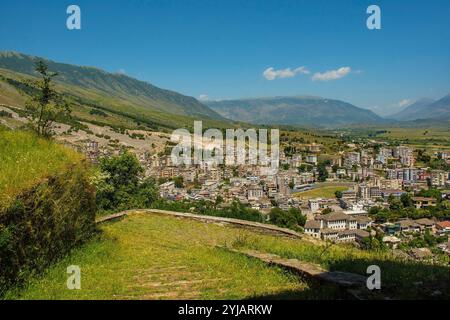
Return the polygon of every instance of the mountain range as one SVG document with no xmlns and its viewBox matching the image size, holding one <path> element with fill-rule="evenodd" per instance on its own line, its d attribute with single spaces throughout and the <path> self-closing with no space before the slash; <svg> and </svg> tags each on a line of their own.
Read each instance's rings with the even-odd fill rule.
<svg viewBox="0 0 450 320">
<path fill-rule="evenodd" d="M 422 119 L 434 119 L 438 120 L 443 119 L 450 119 L 450 93 L 444 97 L 436 101 L 432 99 L 428 98 L 422 98 L 407 106 L 406 108 L 395 114 L 390 116 L 389 118 L 402 121 L 410 121 Z"/>
<path fill-rule="evenodd" d="M 270 124 L 293 125 L 308 127 L 339 127 L 354 124 L 373 124 L 386 122 L 385 120 L 371 111 L 357 107 L 349 103 L 343 101 L 310 96 L 295 96 L 293 97 L 275 97 L 233 100 L 209 101 L 205 102 L 209 107 L 225 117 L 234 120 L 238 120 L 258 124 Z"/>
<path fill-rule="evenodd" d="M 437 101 L 425 98 L 417 101 L 396 114 L 384 119 L 373 112 L 339 100 L 310 96 L 274 97 L 214 101 L 210 100 L 201 102 L 194 98 L 169 90 L 160 88 L 151 84 L 131 77 L 124 74 L 112 73 L 96 68 L 56 62 L 51 60 L 15 52 L 3 51 L 0 55 L 0 103 L 22 108 L 31 90 L 27 83 L 31 80 L 35 80 L 38 75 L 35 71 L 35 63 L 38 58 L 48 64 L 49 70 L 58 74 L 55 78 L 56 88 L 59 92 L 71 99 L 75 117 L 79 120 L 124 128 L 146 127 L 152 129 L 188 127 L 193 125 L 194 120 L 204 120 L 204 126 L 221 128 L 246 126 L 250 124 L 332 128 L 367 125 L 382 125 L 419 126 L 424 123 L 431 125 L 450 122 L 450 94 Z"/>
<path fill-rule="evenodd" d="M 55 62 L 44 58 L 26 55 L 19 52 L 0 52 L 0 75 L 4 90 L 0 90 L 0 103 L 10 102 L 9 96 L 16 94 L 13 89 L 18 89 L 23 96 L 24 82 L 37 76 L 35 69 L 35 63 L 38 59 L 43 61 L 47 64 L 50 71 L 58 73 L 55 79 L 58 90 L 78 102 L 80 108 L 96 108 L 119 115 L 130 117 L 163 126 L 167 124 L 171 126 L 179 126 L 184 122 L 191 122 L 195 119 L 204 120 L 218 120 L 219 123 L 228 121 L 194 98 L 170 90 L 162 89 L 143 81 L 138 80 L 123 74 L 115 73 L 110 73 L 94 67 L 87 67 Z M 4 91 L 9 87 L 8 93 Z"/>
</svg>

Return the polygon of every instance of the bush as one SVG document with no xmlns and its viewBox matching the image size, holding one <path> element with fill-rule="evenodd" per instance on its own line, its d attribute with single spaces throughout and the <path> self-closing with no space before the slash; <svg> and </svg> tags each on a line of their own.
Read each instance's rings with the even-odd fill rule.
<svg viewBox="0 0 450 320">
<path fill-rule="evenodd" d="M 144 171 L 135 155 L 125 151 L 122 155 L 108 158 L 103 158 L 100 160 L 99 171 L 92 176 L 91 180 L 97 191 L 96 200 L 98 207 L 102 213 L 106 213 L 126 210 L 136 208 L 149 208 L 153 202 L 159 197 L 158 189 L 155 180 L 151 178 L 142 179 Z"/>
<path fill-rule="evenodd" d="M 151 208 L 179 212 L 191 212 L 196 214 L 230 218 L 238 219 L 257 222 L 264 222 L 263 217 L 259 211 L 248 207 L 237 200 L 226 206 L 219 208 L 217 206 L 214 202 L 202 200 L 196 201 L 182 200 L 184 201 L 171 201 L 160 198 L 152 203 Z"/>
<path fill-rule="evenodd" d="M 0 297 L 11 286 L 20 283 L 33 273 L 39 274 L 48 266 L 90 237 L 95 232 L 95 193 L 88 181 L 86 166 L 82 163 L 78 163 L 55 175 L 48 177 L 33 187 L 21 193 L 7 206 L 0 208 Z"/>
<path fill-rule="evenodd" d="M 303 215 L 300 210 L 295 208 L 291 208 L 286 211 L 279 208 L 273 208 L 270 212 L 269 217 L 270 215 L 270 223 L 274 224 L 281 227 L 289 228 L 295 230 L 300 231 L 302 230 L 301 226 L 305 226 L 304 225 L 306 221 L 306 216 Z"/>
</svg>

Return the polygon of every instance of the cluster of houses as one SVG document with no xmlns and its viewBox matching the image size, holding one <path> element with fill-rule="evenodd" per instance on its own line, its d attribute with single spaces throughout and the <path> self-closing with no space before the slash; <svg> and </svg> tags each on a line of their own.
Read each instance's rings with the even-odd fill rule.
<svg viewBox="0 0 450 320">
<path fill-rule="evenodd" d="M 380 225 L 380 228 L 385 232 L 386 236 L 385 242 L 395 249 L 402 240 L 397 236 L 408 234 L 422 233 L 428 232 L 432 235 L 441 236 L 450 236 L 450 221 L 438 221 L 435 219 L 422 218 L 414 220 L 410 219 L 402 219 L 396 222 L 390 223 L 385 223 Z"/>
<path fill-rule="evenodd" d="M 398 198 L 408 191 L 417 191 L 431 186 L 441 189 L 443 194 L 450 199 L 450 192 L 444 189 L 450 186 L 450 172 L 417 167 L 412 148 L 404 146 L 375 148 L 375 144 L 347 144 L 347 150 L 334 155 L 325 155 L 323 145 L 314 143 L 306 146 L 303 154 L 297 153 L 286 155 L 282 152 L 280 156 L 280 169 L 274 174 L 269 168 L 253 165 L 224 166 L 207 163 L 197 165 L 183 166 L 173 164 L 170 155 L 158 155 L 145 152 L 137 154 L 147 176 L 152 176 L 163 182 L 159 186 L 161 197 L 176 201 L 185 199 L 214 201 L 220 196 L 225 204 L 237 200 L 267 215 L 275 205 L 281 209 L 298 208 L 308 217 L 305 227 L 305 233 L 317 238 L 339 242 L 360 242 L 365 238 L 369 237 L 373 223 L 368 216 L 369 209 L 374 206 L 389 206 L 388 201 L 391 197 Z M 436 233 L 448 232 L 448 222 L 422 220 L 418 221 L 403 220 L 393 225 L 380 226 L 386 233 L 386 242 L 395 246 L 395 232 L 420 232 L 428 228 Z M 298 197 L 295 193 L 315 188 L 319 178 L 319 160 L 326 159 L 325 168 L 327 172 L 326 183 L 345 184 L 349 189 L 340 193 L 340 197 L 309 199 Z M 426 208 L 437 204 L 436 199 L 427 197 L 412 197 L 415 208 Z M 95 162 L 99 155 L 98 144 L 88 143 L 85 150 L 87 157 Z M 450 154 L 440 151 L 439 157 L 450 164 Z M 175 183 L 176 178 L 182 181 L 182 185 Z M 332 213 L 322 214 L 327 208 Z"/>
</svg>

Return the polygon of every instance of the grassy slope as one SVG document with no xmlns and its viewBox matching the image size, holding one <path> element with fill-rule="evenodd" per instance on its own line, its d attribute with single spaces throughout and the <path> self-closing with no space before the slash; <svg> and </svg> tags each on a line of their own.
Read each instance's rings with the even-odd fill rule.
<svg viewBox="0 0 450 320">
<path fill-rule="evenodd" d="M 382 252 L 366 251 L 360 250 L 350 245 L 334 245 L 327 247 L 323 245 L 318 246 L 304 241 L 285 239 L 253 238 L 244 243 L 244 247 L 280 255 L 285 258 L 294 258 L 319 264 L 331 271 L 347 271 L 367 276 L 366 270 L 369 265 L 376 265 L 380 267 L 382 292 L 385 296 L 397 299 L 431 299 L 435 291 L 442 292 L 437 298 L 450 298 L 450 267 L 412 261 L 406 261 L 393 256 L 391 251 Z M 448 263 L 448 257 L 443 257 L 443 263 Z"/>
<path fill-rule="evenodd" d="M 48 270 L 43 277 L 32 280 L 24 290 L 9 293 L 6 298 L 13 299 L 222 299 L 238 299 L 262 297 L 307 299 L 339 297 L 334 288 L 308 284 L 277 268 L 269 267 L 258 261 L 218 249 L 216 245 L 251 248 L 280 255 L 287 258 L 294 258 L 320 264 L 330 270 L 348 271 L 366 275 L 367 266 L 375 264 L 381 267 L 383 293 L 394 298 L 428 298 L 436 288 L 449 297 L 449 268 L 425 264 L 401 261 L 386 253 L 362 251 L 350 246 L 335 245 L 327 248 L 322 244 L 301 240 L 265 235 L 242 229 L 156 215 L 134 214 L 121 221 L 109 223 L 102 226 L 103 234 L 100 239 L 80 248 Z M 81 290 L 73 291 L 66 288 L 66 267 L 73 264 L 81 267 Z M 421 280 L 422 285 L 413 285 Z"/>
<path fill-rule="evenodd" d="M 173 114 L 197 116 L 203 118 L 209 118 L 222 119 L 219 115 L 192 97 L 186 96 L 173 91 L 162 89 L 154 86 L 146 82 L 132 78 L 123 74 L 111 73 L 105 71 L 94 67 L 78 66 L 64 63 L 60 63 L 49 60 L 15 52 L 10 52 L 0 51 L 0 67 L 24 74 L 35 76 L 35 63 L 37 59 L 42 60 L 48 65 L 50 70 L 58 73 L 57 81 L 63 84 L 70 85 L 80 88 L 84 88 L 103 96 L 112 97 L 116 100 L 126 102 L 136 108 L 149 109 L 157 110 Z"/>
<path fill-rule="evenodd" d="M 276 268 L 269 267 L 260 262 L 216 248 L 215 246 L 230 243 L 237 237 L 256 236 L 254 233 L 239 229 L 169 217 L 140 214 L 135 214 L 119 222 L 108 223 L 102 226 L 103 234 L 100 240 L 94 241 L 80 249 L 48 270 L 44 277 L 31 281 L 27 289 L 21 292 L 10 293 L 6 298 L 39 299 L 238 299 L 262 297 L 266 296 L 287 298 L 292 297 L 308 299 L 321 298 L 333 298 L 334 291 L 327 287 L 313 289 L 306 283 Z M 66 286 L 66 267 L 73 264 L 81 267 L 81 290 L 68 290 Z M 257 236 L 270 241 L 271 236 Z"/>
<path fill-rule="evenodd" d="M 13 199 L 19 192 L 32 186 L 44 178 L 60 170 L 69 164 L 77 162 L 81 160 L 81 156 L 75 152 L 61 145 L 46 140 L 40 139 L 31 133 L 16 131 L 8 131 L 2 130 L 0 134 L 0 206 L 5 205 Z"/>
<path fill-rule="evenodd" d="M 65 83 L 58 82 L 55 87 L 57 91 L 65 95 L 71 101 L 71 105 L 73 109 L 73 115 L 83 121 L 99 123 L 106 125 L 136 129 L 139 125 L 148 126 L 153 129 L 167 128 L 171 129 L 183 127 L 193 127 L 194 120 L 202 120 L 205 127 L 224 128 L 235 127 L 236 125 L 227 120 L 206 119 L 205 117 L 183 115 L 170 113 L 149 107 L 145 107 L 145 102 L 135 102 L 132 97 L 127 98 L 108 95 L 101 91 L 94 89 L 88 89 L 83 87 Z M 36 78 L 27 74 L 23 74 L 0 68 L 0 103 L 17 107 L 23 107 L 28 97 L 26 93 L 10 83 L 5 79 L 10 79 L 21 82 L 26 81 L 35 80 Z M 107 113 L 107 117 L 89 114 L 92 109 L 98 109 Z M 164 109 L 165 104 L 160 107 Z"/>
</svg>

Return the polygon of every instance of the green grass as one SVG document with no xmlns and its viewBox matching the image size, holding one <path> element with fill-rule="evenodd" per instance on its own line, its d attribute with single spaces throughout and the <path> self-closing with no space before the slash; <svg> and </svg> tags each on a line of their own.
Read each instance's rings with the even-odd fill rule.
<svg viewBox="0 0 450 320">
<path fill-rule="evenodd" d="M 431 139 L 440 140 L 447 140 L 450 136 L 450 130 L 442 128 L 390 128 L 386 129 L 388 132 L 379 136 L 384 137 L 395 139 L 403 139 L 407 138 L 411 140 L 427 140 Z"/>
<path fill-rule="evenodd" d="M 105 224 L 101 228 L 103 232 L 100 238 L 76 250 L 70 255 L 49 269 L 43 277 L 33 279 L 24 290 L 17 290 L 6 295 L 6 299 L 238 299 L 268 297 L 309 299 L 322 298 L 336 298 L 336 291 L 329 287 L 312 288 L 309 284 L 278 268 L 270 267 L 259 261 L 220 249 L 215 246 L 229 244 L 237 238 L 253 236 L 269 239 L 273 236 L 264 236 L 240 229 L 157 215 L 134 214 L 122 220 Z M 81 290 L 68 290 L 66 286 L 67 277 L 66 268 L 70 265 L 78 265 L 81 269 Z"/>
<path fill-rule="evenodd" d="M 36 137 L 33 133 L 20 131 L 8 131 L 2 130 L 0 134 L 0 207 L 5 206 L 11 201 L 21 192 L 33 186 L 45 178 L 59 171 L 72 163 L 75 163 L 81 160 L 81 155 L 59 144 L 43 139 Z"/>
<path fill-rule="evenodd" d="M 323 243 L 311 242 L 282 238 L 274 238 L 254 237 L 249 239 L 239 246 L 249 249 L 254 249 L 279 255 L 284 258 L 301 260 L 319 264 L 331 271 L 346 271 L 367 276 L 367 266 L 376 265 L 380 267 L 381 275 L 382 292 L 386 297 L 404 299 L 428 299 L 433 298 L 433 293 L 438 291 L 442 294 L 435 297 L 450 299 L 450 270 L 447 257 L 442 256 L 440 265 L 409 260 L 404 260 L 394 256 L 392 251 L 363 251 L 350 244 L 330 245 Z"/>
<path fill-rule="evenodd" d="M 328 270 L 346 271 L 366 275 L 367 266 L 376 265 L 381 267 L 382 293 L 390 298 L 432 298 L 432 293 L 438 290 L 442 293 L 438 298 L 449 298 L 450 273 L 448 267 L 401 260 L 395 257 L 389 252 L 370 252 L 360 250 L 350 245 L 337 245 L 327 246 L 321 242 L 287 238 L 259 233 L 243 229 L 157 215 L 133 214 L 120 221 L 110 222 L 101 226 L 102 233 L 99 238 L 80 248 L 47 270 L 43 276 L 32 279 L 24 288 L 8 292 L 5 299 L 238 299 L 265 298 L 328 299 L 342 298 L 342 294 L 333 287 L 306 282 L 278 268 L 269 266 L 259 261 L 220 249 L 216 245 L 225 245 L 237 248 L 256 249 L 265 252 L 274 253 L 286 258 L 293 258 L 322 265 Z M 71 265 L 78 265 L 81 269 L 81 290 L 68 290 L 66 286 L 67 277 L 66 268 Z"/>
<path fill-rule="evenodd" d="M 344 191 L 349 189 L 349 186 L 324 186 L 314 189 L 297 193 L 295 195 L 296 197 L 305 198 L 334 198 L 335 196 L 335 192 L 338 191 Z"/>
<path fill-rule="evenodd" d="M 384 141 L 396 144 L 397 143 L 407 145 L 416 148 L 420 148 L 433 150 L 446 149 L 450 148 L 450 131 L 448 127 L 444 125 L 441 127 L 428 127 L 424 128 L 404 127 L 372 127 L 361 129 L 363 128 L 355 128 L 351 130 L 346 130 L 351 136 L 357 138 L 364 137 L 380 141 Z M 374 134 L 379 130 L 380 134 Z M 368 137 L 370 133 L 372 136 Z"/>
</svg>

